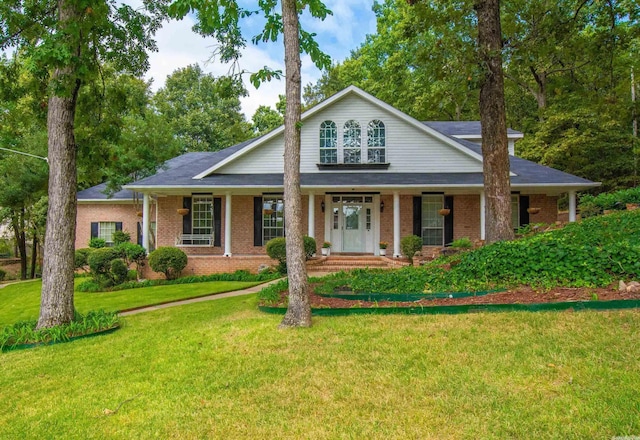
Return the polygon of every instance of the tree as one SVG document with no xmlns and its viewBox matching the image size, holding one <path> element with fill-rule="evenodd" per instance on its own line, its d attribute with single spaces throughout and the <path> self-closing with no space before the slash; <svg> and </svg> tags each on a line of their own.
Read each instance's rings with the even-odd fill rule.
<svg viewBox="0 0 640 440">
<path fill-rule="evenodd" d="M 270 107 L 261 105 L 256 110 L 252 118 L 252 122 L 254 133 L 257 135 L 263 135 L 282 125 L 284 121 L 283 115 Z"/>
<path fill-rule="evenodd" d="M 47 122 L 49 173 L 49 201 L 43 261 L 43 280 L 40 315 L 37 327 L 49 327 L 69 322 L 74 318 L 73 290 L 74 270 L 74 244 L 76 220 L 76 146 L 74 128 L 78 94 L 83 81 L 96 74 L 100 60 L 112 62 L 120 68 L 140 73 L 147 67 L 147 50 L 156 49 L 150 37 L 159 26 L 162 15 L 161 3 L 147 3 L 148 11 L 142 12 L 127 5 L 117 5 L 109 0 L 97 1 L 90 6 L 75 0 L 58 0 L 53 4 L 44 0 L 29 2 L 18 0 L 12 2 L 3 2 L 0 6 L 0 49 L 12 46 L 25 51 L 31 58 L 32 63 L 48 73 L 49 92 Z"/>
<path fill-rule="evenodd" d="M 158 112 L 169 123 L 182 145 L 183 151 L 217 151 L 245 140 L 251 136 L 250 128 L 241 112 L 240 98 L 248 95 L 240 79 L 227 76 L 217 78 L 210 74 L 205 74 L 197 63 L 175 71 L 168 76 L 164 86 L 155 94 L 154 101 Z"/>
<path fill-rule="evenodd" d="M 327 68 L 330 62 L 329 58 L 321 52 L 313 36 L 299 27 L 298 15 L 307 7 L 313 17 L 324 19 L 330 12 L 320 0 L 283 0 L 282 5 L 282 15 L 278 14 L 275 9 L 277 5 L 276 1 L 258 2 L 258 6 L 264 15 L 266 22 L 264 29 L 253 38 L 253 43 L 275 41 L 282 32 L 285 42 L 286 88 L 284 189 L 285 217 L 287 232 L 287 262 L 289 278 L 289 303 L 287 312 L 280 327 L 311 326 L 311 318 L 303 240 L 300 183 L 300 135 L 301 117 L 300 52 L 305 51 L 319 68 Z M 170 12 L 174 17 L 181 18 L 193 10 L 197 11 L 199 19 L 195 29 L 204 35 L 212 35 L 223 44 L 219 50 L 221 61 L 234 61 L 240 58 L 240 49 L 245 43 L 239 24 L 239 19 L 257 13 L 241 8 L 236 0 L 220 0 L 203 3 L 195 0 L 176 0 L 170 7 Z M 262 81 L 280 77 L 280 73 L 266 68 L 251 75 L 252 82 L 257 86 Z"/>
<path fill-rule="evenodd" d="M 478 43 L 480 58 L 484 71 L 484 76 L 481 82 L 480 96 L 479 100 L 481 120 L 484 186 L 486 201 L 486 242 L 490 243 L 514 238 L 511 216 L 510 168 L 508 149 L 504 92 L 504 83 L 502 67 L 502 36 L 500 22 L 500 0 L 477 0 L 474 5 L 478 19 Z"/>
</svg>

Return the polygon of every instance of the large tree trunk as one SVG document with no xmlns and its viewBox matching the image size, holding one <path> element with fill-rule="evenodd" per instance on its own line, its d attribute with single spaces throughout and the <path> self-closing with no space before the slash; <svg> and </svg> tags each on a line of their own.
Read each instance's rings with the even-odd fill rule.
<svg viewBox="0 0 640 440">
<path fill-rule="evenodd" d="M 300 129 L 301 107 L 301 67 L 299 37 L 299 26 L 296 0 L 282 0 L 282 10 L 284 29 L 285 63 L 286 75 L 286 103 L 284 140 L 284 185 L 286 244 L 286 251 L 289 285 L 289 301 L 287 311 L 279 327 L 311 327 L 311 313 L 308 292 L 308 286 L 303 243 L 302 210 L 302 204 L 300 186 Z"/>
<path fill-rule="evenodd" d="M 70 322 L 74 316 L 74 254 L 76 219 L 76 148 L 74 134 L 74 121 L 77 98 L 80 83 L 73 66 L 55 69 L 51 78 L 52 83 L 65 92 L 50 97 L 48 103 L 48 156 L 50 169 L 48 187 L 49 201 L 44 244 L 41 304 L 38 328 L 49 327 Z M 59 21 L 64 24 L 79 20 L 82 14 L 74 8 L 73 2 L 65 0 L 58 0 Z M 79 56 L 79 44 L 73 42 L 74 38 L 68 34 L 69 44 Z"/>
<path fill-rule="evenodd" d="M 479 102 L 481 119 L 484 185 L 486 200 L 486 242 L 490 243 L 502 240 L 513 239 L 514 235 L 511 218 L 510 170 L 508 148 L 504 91 L 504 82 L 502 66 L 502 47 L 500 17 L 500 0 L 476 0 L 474 6 L 478 16 L 478 39 L 481 63 L 484 70 L 484 77 L 481 86 Z"/>
</svg>

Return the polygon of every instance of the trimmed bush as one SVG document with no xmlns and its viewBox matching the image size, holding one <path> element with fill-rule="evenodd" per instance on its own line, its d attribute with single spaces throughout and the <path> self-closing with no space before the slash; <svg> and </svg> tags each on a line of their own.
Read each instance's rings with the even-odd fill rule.
<svg viewBox="0 0 640 440">
<path fill-rule="evenodd" d="M 89 254 L 87 261 L 92 274 L 95 276 L 107 275 L 111 268 L 111 262 L 116 259 L 119 258 L 120 254 L 115 248 L 98 248 Z"/>
<path fill-rule="evenodd" d="M 451 247 L 458 248 L 472 248 L 473 246 L 473 242 L 467 237 L 463 237 L 453 241 L 451 244 Z"/>
<path fill-rule="evenodd" d="M 602 193 L 596 196 L 585 194 L 580 197 L 579 205 L 582 218 L 588 217 L 601 214 L 605 210 L 626 210 L 626 203 L 631 203 L 640 204 L 640 186 L 638 187 L 612 192 L 606 193 Z"/>
<path fill-rule="evenodd" d="M 121 284 L 127 280 L 128 270 L 126 263 L 122 260 L 118 258 L 111 261 L 110 270 L 110 275 L 115 285 Z"/>
<path fill-rule="evenodd" d="M 401 250 L 404 255 L 408 258 L 411 263 L 413 263 L 413 258 L 416 253 L 422 250 L 422 239 L 415 235 L 409 235 L 411 236 L 406 236 L 401 239 Z"/>
<path fill-rule="evenodd" d="M 90 239 L 89 244 L 89 248 L 96 249 L 103 248 L 106 246 L 106 242 L 103 238 L 94 237 Z"/>
<path fill-rule="evenodd" d="M 75 269 L 86 269 L 88 265 L 88 259 L 89 255 L 94 251 L 90 248 L 82 248 L 75 251 L 74 262 Z"/>
<path fill-rule="evenodd" d="M 171 280 L 177 278 L 186 266 L 188 261 L 187 256 L 182 250 L 174 247 L 159 247 L 149 255 L 149 265 L 153 271 L 165 274 L 166 279 Z"/>
<path fill-rule="evenodd" d="M 112 236 L 113 238 L 114 246 L 121 245 L 119 244 L 127 243 L 131 241 L 131 238 L 130 233 L 123 231 L 115 231 Z"/>
<path fill-rule="evenodd" d="M 278 237 L 268 241 L 266 245 L 266 251 L 270 258 L 276 259 L 279 263 L 277 268 L 278 272 L 285 274 L 287 273 L 286 260 L 286 239 L 283 237 Z M 316 241 L 312 237 L 304 236 L 303 241 L 304 251 L 306 260 L 312 257 L 315 252 L 316 254 Z"/>
<path fill-rule="evenodd" d="M 120 257 L 124 259 L 128 266 L 134 263 L 139 267 L 142 262 L 146 256 L 146 251 L 141 245 L 135 244 L 129 242 L 125 242 L 116 246 L 115 249 L 120 253 Z"/>
</svg>

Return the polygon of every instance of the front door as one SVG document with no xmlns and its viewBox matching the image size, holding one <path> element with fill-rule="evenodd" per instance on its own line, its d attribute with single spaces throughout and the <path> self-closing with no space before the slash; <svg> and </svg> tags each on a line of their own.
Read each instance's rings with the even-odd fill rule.
<svg viewBox="0 0 640 440">
<path fill-rule="evenodd" d="M 373 216 L 373 196 L 349 195 L 343 196 L 332 196 L 332 217 L 331 221 L 332 225 L 331 236 L 332 247 L 335 252 L 345 252 L 362 253 L 374 251 L 373 242 L 374 233 L 373 228 L 374 221 Z"/>
</svg>

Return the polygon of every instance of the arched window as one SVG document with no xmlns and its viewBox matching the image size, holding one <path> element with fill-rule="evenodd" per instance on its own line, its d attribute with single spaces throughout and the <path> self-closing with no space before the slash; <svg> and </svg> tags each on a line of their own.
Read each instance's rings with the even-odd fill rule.
<svg viewBox="0 0 640 440">
<path fill-rule="evenodd" d="M 344 124 L 343 141 L 344 163 L 361 163 L 361 128 L 359 123 L 353 120 L 349 120 Z"/>
<path fill-rule="evenodd" d="M 337 163 L 337 131 L 336 124 L 332 121 L 327 120 L 321 123 L 319 135 L 320 147 L 320 163 Z"/>
<path fill-rule="evenodd" d="M 367 159 L 368 163 L 385 163 L 386 159 L 385 149 L 386 145 L 386 139 L 385 126 L 383 122 L 379 120 L 373 120 L 369 122 L 367 130 L 367 140 L 368 152 Z"/>
</svg>

